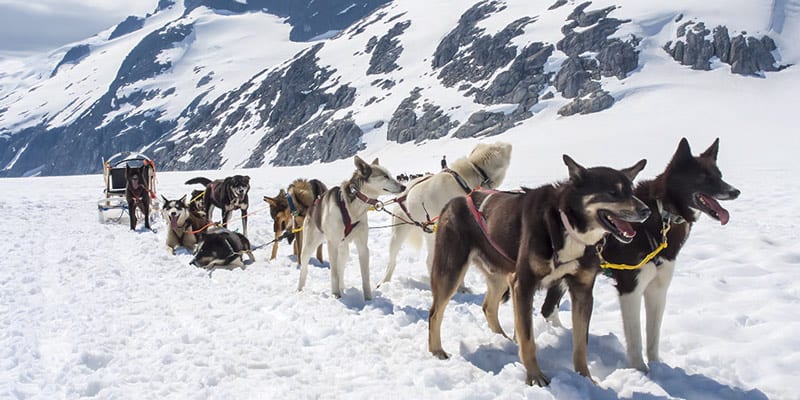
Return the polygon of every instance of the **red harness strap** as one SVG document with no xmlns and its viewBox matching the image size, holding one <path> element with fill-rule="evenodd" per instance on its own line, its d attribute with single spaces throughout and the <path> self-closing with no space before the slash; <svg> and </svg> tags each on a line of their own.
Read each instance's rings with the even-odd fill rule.
<svg viewBox="0 0 800 400">
<path fill-rule="evenodd" d="M 412 223 L 422 228 L 425 232 L 431 233 L 434 231 L 428 226 L 434 223 L 438 216 L 431 219 L 429 215 L 426 215 L 428 221 L 423 223 L 415 220 L 411 215 L 405 204 L 408 194 L 415 186 L 433 177 L 433 174 L 428 174 L 423 178 L 418 181 L 412 186 L 406 189 L 406 193 L 402 196 L 395 198 L 394 200 Z M 424 202 L 423 205 L 424 208 Z"/>
<path fill-rule="evenodd" d="M 505 252 L 492 238 L 489 234 L 486 226 L 485 219 L 481 212 L 477 208 L 472 197 L 472 192 L 466 196 L 467 203 L 470 210 L 474 218 L 478 224 L 484 236 L 489 242 L 496 251 L 512 264 L 517 262 Z M 496 190 L 491 192 L 496 193 Z"/>
<path fill-rule="evenodd" d="M 344 236 L 347 237 L 352 230 L 358 225 L 360 221 L 358 221 L 354 224 L 353 224 L 349 213 L 346 207 L 343 195 L 341 190 L 338 190 L 338 194 L 337 203 L 339 207 L 341 212 L 344 225 Z"/>
</svg>

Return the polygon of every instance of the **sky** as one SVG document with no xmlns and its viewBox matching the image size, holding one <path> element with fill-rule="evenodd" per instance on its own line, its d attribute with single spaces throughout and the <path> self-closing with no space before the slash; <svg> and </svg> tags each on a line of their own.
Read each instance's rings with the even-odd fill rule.
<svg viewBox="0 0 800 400">
<path fill-rule="evenodd" d="M 126 0 L 122 1 L 96 0 L 0 0 L 0 56 L 23 55 L 34 52 L 51 50 L 60 46 L 89 37 L 120 22 L 129 15 L 142 15 L 155 9 L 158 0 Z"/>
</svg>

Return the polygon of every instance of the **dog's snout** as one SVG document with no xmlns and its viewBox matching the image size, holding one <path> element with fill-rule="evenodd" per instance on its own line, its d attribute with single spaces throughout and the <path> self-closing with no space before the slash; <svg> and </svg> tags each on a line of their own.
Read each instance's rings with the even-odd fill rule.
<svg viewBox="0 0 800 400">
<path fill-rule="evenodd" d="M 738 197 L 741 193 L 740 190 L 733 188 L 733 189 L 728 192 L 730 193 L 728 193 L 731 200 L 738 198 Z"/>
<path fill-rule="evenodd" d="M 649 218 L 651 214 L 651 212 L 650 208 L 645 206 L 646 207 L 639 208 L 637 211 L 639 217 L 643 220 L 645 220 Z"/>
<path fill-rule="evenodd" d="M 400 187 L 400 191 L 402 192 L 406 190 L 406 186 L 401 184 Z"/>
</svg>

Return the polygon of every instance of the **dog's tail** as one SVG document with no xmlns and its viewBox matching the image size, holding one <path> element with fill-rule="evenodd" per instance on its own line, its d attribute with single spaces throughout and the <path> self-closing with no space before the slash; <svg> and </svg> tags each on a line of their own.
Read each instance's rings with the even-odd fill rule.
<svg viewBox="0 0 800 400">
<path fill-rule="evenodd" d="M 184 183 L 188 185 L 191 184 L 201 184 L 205 186 L 212 182 L 210 179 L 203 177 L 197 177 L 189 180 Z"/>
</svg>

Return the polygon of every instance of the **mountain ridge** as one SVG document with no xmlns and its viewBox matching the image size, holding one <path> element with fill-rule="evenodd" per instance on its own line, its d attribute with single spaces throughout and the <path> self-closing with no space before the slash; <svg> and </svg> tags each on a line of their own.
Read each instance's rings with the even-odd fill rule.
<svg viewBox="0 0 800 400">
<path fill-rule="evenodd" d="M 786 47 L 785 35 L 797 31 L 797 13 L 785 12 L 779 18 L 781 31 L 744 30 L 751 20 L 694 11 L 686 3 L 645 12 L 629 1 L 563 2 L 538 7 L 519 1 L 486 0 L 467 3 L 443 0 L 420 6 L 412 2 L 362 2 L 359 11 L 372 7 L 332 38 L 308 43 L 289 40 L 305 19 L 277 10 L 282 16 L 269 15 L 269 1 L 186 1 L 182 4 L 161 0 L 155 12 L 142 19 L 128 18 L 102 36 L 78 43 L 47 59 L 57 63 L 35 80 L 29 71 L 0 74 L 0 122 L 0 176 L 77 174 L 99 172 L 101 159 L 121 150 L 144 150 L 164 169 L 226 169 L 266 165 L 299 165 L 343 159 L 366 149 L 366 135 L 384 137 L 370 146 L 393 142 L 426 143 L 447 137 L 466 138 L 499 135 L 528 121 L 547 108 L 556 108 L 562 118 L 605 111 L 625 97 L 606 87 L 644 70 L 639 53 L 658 47 L 662 57 L 697 70 L 720 70 L 726 62 L 732 73 L 762 78 L 788 67 L 797 51 Z M 763 3 L 762 14 L 776 15 L 775 5 Z M 337 2 L 326 13 L 338 15 L 344 10 Z M 304 30 L 309 38 L 328 26 L 322 26 Z M 111 65 L 120 65 L 113 73 L 96 73 Z M 256 45 L 269 37 L 269 49 Z M 9 82 L 27 74 L 14 88 Z M 796 2 L 789 0 L 784 7 L 791 11 Z M 730 19 L 731 26 L 711 24 Z"/>
</svg>

